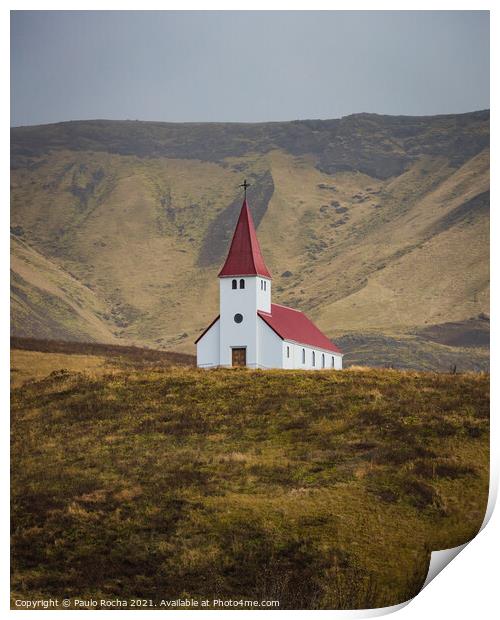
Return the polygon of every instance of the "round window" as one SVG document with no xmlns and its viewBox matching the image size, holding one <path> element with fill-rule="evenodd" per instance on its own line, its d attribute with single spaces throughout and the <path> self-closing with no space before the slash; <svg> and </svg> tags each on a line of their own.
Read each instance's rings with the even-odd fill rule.
<svg viewBox="0 0 500 620">
<path fill-rule="evenodd" d="M 242 314 L 238 313 L 234 315 L 234 321 L 239 324 L 240 323 L 243 321 L 243 317 Z"/>
</svg>

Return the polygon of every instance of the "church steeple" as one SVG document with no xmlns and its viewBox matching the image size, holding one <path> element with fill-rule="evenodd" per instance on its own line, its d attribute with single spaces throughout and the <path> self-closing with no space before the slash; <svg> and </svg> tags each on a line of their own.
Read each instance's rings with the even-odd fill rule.
<svg viewBox="0 0 500 620">
<path fill-rule="evenodd" d="M 252 217 L 246 198 L 247 184 L 246 179 L 242 186 L 245 192 L 244 199 L 226 260 L 219 274 L 219 315 L 197 340 L 197 363 L 199 367 L 232 366 L 246 366 L 252 368 L 342 369 L 342 354 L 334 344 L 300 311 L 272 303 L 272 280 L 261 253 Z"/>
<path fill-rule="evenodd" d="M 257 237 L 251 213 L 245 196 L 227 257 L 223 267 L 218 275 L 218 278 L 236 276 L 259 276 L 271 279 L 271 275 L 264 262 Z"/>
</svg>

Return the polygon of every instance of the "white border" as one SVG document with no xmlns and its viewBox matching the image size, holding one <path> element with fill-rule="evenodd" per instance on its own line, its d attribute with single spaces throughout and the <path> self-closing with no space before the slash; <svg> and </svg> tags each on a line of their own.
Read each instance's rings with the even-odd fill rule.
<svg viewBox="0 0 500 620">
<path fill-rule="evenodd" d="M 495 551 L 500 548 L 500 517 L 497 509 L 486 528 L 460 554 L 458 558 L 429 585 L 407 606 L 398 613 L 398 618 L 411 620 L 444 615 L 454 618 L 493 618 L 493 610 L 498 611 L 498 572 Z M 465 10 L 491 10 L 492 47 L 491 66 L 497 67 L 498 45 L 496 41 L 499 34 L 497 14 L 493 2 L 436 1 L 406 2 L 404 6 L 396 2 L 331 2 L 311 0 L 307 3 L 292 0 L 285 2 L 255 0 L 238 4 L 237 10 Z M 145 0 L 141 2 L 103 0 L 99 2 L 73 3 L 59 1 L 43 3 L 32 1 L 7 3 L 9 10 L 103 10 L 236 10 L 234 4 L 227 1 L 211 2 L 194 1 L 176 2 L 164 2 Z M 3 354 L 0 358 L 2 366 L 1 380 L 4 403 L 2 415 L 2 497 L 6 507 L 8 494 L 9 440 L 9 370 L 8 366 L 9 318 L 8 285 L 9 246 L 7 242 L 0 247 L 3 259 L 0 264 L 5 299 L 0 308 L 0 317 L 4 346 Z M 10 614 L 9 605 L 10 600 L 8 571 L 9 533 L 8 511 L 4 509 L 1 513 L 2 535 L 2 561 L 0 565 L 1 591 L 0 608 Z M 3 118 L 9 118 L 8 88 L 9 78 L 9 15 L 5 8 L 2 13 L 0 44 L 4 61 L 0 67 L 4 88 L 2 102 Z M 498 387 L 492 381 L 491 476 L 491 491 L 495 494 L 498 487 L 499 456 L 495 446 L 500 446 L 500 439 L 497 419 Z M 2 231 L 6 236 L 9 229 L 9 140 L 8 127 L 6 122 L 2 128 L 3 177 L 2 194 L 4 198 L 0 216 L 2 220 Z M 498 331 L 494 320 L 498 289 L 496 272 L 492 270 L 492 292 L 491 373 L 496 376 Z M 360 612 L 321 611 L 281 612 L 293 618 L 304 615 L 328 614 L 337 618 L 360 617 Z M 496 160 L 493 156 L 491 182 L 492 204 L 496 205 L 497 188 Z M 495 207 L 491 214 L 492 239 L 498 231 L 498 216 Z M 499 247 L 494 242 L 491 246 L 492 265 L 499 264 Z M 170 611 L 169 617 L 187 618 L 196 613 L 187 611 L 177 612 Z M 492 68 L 491 99 L 494 103 L 497 93 L 495 74 Z M 497 136 L 495 113 L 491 121 L 492 143 Z M 79 612 L 57 612 L 56 617 L 60 618 Z M 238 618 L 251 612 L 229 612 L 224 615 L 236 613 Z M 216 611 L 204 611 L 203 615 L 220 614 Z M 249 37 L 247 45 L 259 44 Z M 112 611 L 114 615 L 128 612 Z"/>
</svg>

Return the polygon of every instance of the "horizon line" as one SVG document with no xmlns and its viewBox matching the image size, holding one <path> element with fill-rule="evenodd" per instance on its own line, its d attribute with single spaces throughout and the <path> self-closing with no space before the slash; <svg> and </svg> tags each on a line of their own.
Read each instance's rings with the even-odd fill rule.
<svg viewBox="0 0 500 620">
<path fill-rule="evenodd" d="M 177 121 L 152 120 L 123 118 L 122 119 L 112 118 L 102 118 L 72 119 L 42 123 L 14 125 L 10 125 L 10 129 L 18 129 L 32 127 L 39 127 L 75 123 L 109 122 L 120 123 L 145 123 L 158 124 L 181 125 L 218 125 L 222 124 L 241 125 L 258 125 L 309 122 L 324 122 L 340 120 L 354 116 L 376 116 L 398 118 L 430 118 L 452 116 L 460 116 L 490 112 L 490 107 L 464 112 L 455 112 L 417 115 L 413 114 L 390 114 L 375 112 L 354 112 L 339 117 L 321 118 L 300 118 L 284 120 L 250 121 Z"/>
</svg>

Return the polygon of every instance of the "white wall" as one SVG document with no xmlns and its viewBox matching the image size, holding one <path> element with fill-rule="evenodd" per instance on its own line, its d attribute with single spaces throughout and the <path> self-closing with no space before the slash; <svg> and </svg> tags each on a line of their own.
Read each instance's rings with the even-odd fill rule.
<svg viewBox="0 0 500 620">
<path fill-rule="evenodd" d="M 202 337 L 197 344 L 197 366 L 204 367 L 218 366 L 220 357 L 219 351 L 220 341 L 220 318 Z"/>
<path fill-rule="evenodd" d="M 283 341 L 259 316 L 258 327 L 258 339 L 259 361 L 259 367 L 264 368 L 283 368 Z"/>
<path fill-rule="evenodd" d="M 289 369 L 322 370 L 322 355 L 326 356 L 324 369 L 342 369 L 342 354 L 334 353 L 321 349 L 304 346 L 291 341 L 282 340 L 261 318 L 258 323 L 258 334 L 259 366 L 262 368 L 280 368 Z M 312 354 L 314 350 L 316 365 L 312 365 Z M 302 363 L 302 351 L 305 350 L 305 364 Z M 332 365 L 332 357 L 334 360 L 334 367 Z M 287 347 L 289 350 L 289 356 L 287 353 Z"/>
<path fill-rule="evenodd" d="M 321 349 L 302 345 L 289 341 L 282 341 L 282 352 L 283 368 L 296 369 L 316 370 L 327 369 L 342 369 L 342 354 L 335 353 Z M 315 353 L 315 367 L 312 362 L 313 352 Z M 302 362 L 303 356 L 303 350 L 305 350 L 305 364 Z M 323 368 L 323 356 L 324 355 L 325 364 Z M 287 355 L 287 348 L 289 348 L 289 355 Z M 334 361 L 334 366 L 332 366 L 332 357 Z"/>
<path fill-rule="evenodd" d="M 267 313 L 271 313 L 271 280 L 266 278 L 257 277 L 257 309 Z"/>
<path fill-rule="evenodd" d="M 245 347 L 247 367 L 256 367 L 258 363 L 257 312 L 261 278 L 253 276 L 254 277 L 220 278 L 220 365 L 232 366 L 232 347 Z M 242 322 L 238 324 L 234 320 L 235 314 L 240 314 L 244 317 Z M 241 290 L 240 285 L 241 278 L 245 281 L 245 288 Z M 232 285 L 233 279 L 237 280 L 237 288 L 233 290 Z"/>
</svg>

